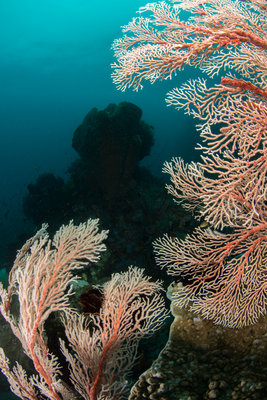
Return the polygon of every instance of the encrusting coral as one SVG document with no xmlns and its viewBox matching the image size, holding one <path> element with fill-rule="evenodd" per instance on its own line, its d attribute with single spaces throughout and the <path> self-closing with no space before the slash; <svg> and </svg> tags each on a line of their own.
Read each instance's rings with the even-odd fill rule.
<svg viewBox="0 0 267 400">
<path fill-rule="evenodd" d="M 174 320 L 171 326 L 169 340 L 157 359 L 147 371 L 141 375 L 138 381 L 131 390 L 129 400 L 208 400 L 213 399 L 250 400 L 264 400 L 267 387 L 266 377 L 267 371 L 266 359 L 267 355 L 267 337 L 266 333 L 267 321 L 264 317 L 256 325 L 239 329 L 227 328 L 215 325 L 210 321 L 202 319 L 186 309 L 181 309 L 175 305 L 175 301 L 171 302 L 171 308 Z M 171 285 L 168 291 L 168 296 L 172 300 L 172 296 L 176 289 L 175 285 Z"/>
</svg>

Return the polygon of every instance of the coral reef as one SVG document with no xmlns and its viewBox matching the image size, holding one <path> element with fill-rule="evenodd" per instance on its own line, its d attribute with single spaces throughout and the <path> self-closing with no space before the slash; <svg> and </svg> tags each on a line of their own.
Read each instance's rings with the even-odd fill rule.
<svg viewBox="0 0 267 400">
<path fill-rule="evenodd" d="M 50 232 L 53 233 L 59 225 L 73 219 L 79 222 L 86 220 L 89 215 L 100 219 L 104 227 L 109 227 L 108 252 L 103 257 L 99 264 L 98 269 L 89 271 L 87 278 L 92 285 L 103 281 L 110 273 L 120 270 L 126 263 L 130 264 L 145 265 L 147 270 L 154 278 L 162 278 L 160 270 L 156 267 L 152 251 L 152 241 L 165 231 L 182 237 L 191 230 L 195 223 L 191 215 L 180 207 L 176 207 L 172 200 L 166 194 L 162 180 L 154 176 L 147 168 L 138 166 L 139 161 L 149 153 L 154 140 L 152 127 L 147 123 L 141 120 L 142 110 L 133 103 L 123 102 L 117 105 L 110 104 L 103 110 L 92 109 L 86 116 L 83 122 L 75 131 L 73 137 L 73 145 L 81 157 L 73 162 L 68 169 L 69 177 L 65 182 L 51 174 L 45 174 L 40 176 L 35 183 L 28 185 L 28 193 L 24 199 L 24 214 L 38 226 L 44 221 L 48 223 Z"/>
<path fill-rule="evenodd" d="M 127 188 L 139 161 L 150 154 L 150 149 L 154 142 L 154 134 L 152 126 L 141 120 L 142 110 L 134 104 L 127 102 L 122 102 L 118 105 L 110 104 L 103 110 L 98 111 L 95 107 L 88 113 L 81 124 L 74 133 L 72 146 L 80 155 L 88 185 L 99 189 L 109 200 L 115 197 L 121 197 Z"/>
<path fill-rule="evenodd" d="M 261 400 L 266 398 L 265 394 L 267 389 L 266 376 L 267 371 L 266 358 L 267 354 L 266 319 L 262 319 L 252 327 L 247 327 L 240 329 L 232 329 L 214 325 L 211 321 L 203 320 L 185 309 L 180 309 L 172 303 L 172 311 L 174 318 L 170 331 L 170 336 L 168 342 L 151 368 L 141 375 L 138 381 L 132 389 L 129 400 L 207 400 L 214 399 L 249 400 L 256 399 Z M 173 286 L 170 291 L 176 290 Z"/>
</svg>

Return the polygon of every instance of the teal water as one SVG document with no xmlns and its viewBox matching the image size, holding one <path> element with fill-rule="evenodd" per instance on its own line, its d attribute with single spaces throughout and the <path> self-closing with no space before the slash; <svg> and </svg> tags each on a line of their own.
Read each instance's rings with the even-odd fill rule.
<svg viewBox="0 0 267 400">
<path fill-rule="evenodd" d="M 133 0 L 126 2 L 122 0 L 94 2 L 86 0 L 61 0 L 55 1 L 12 0 L 0 2 L 0 44 L 1 52 L 0 75 L 0 179 L 1 185 L 0 202 L 0 259 L 9 241 L 14 239 L 18 232 L 22 231 L 25 224 L 21 210 L 22 199 L 25 194 L 27 185 L 35 180 L 41 173 L 50 172 L 64 177 L 67 168 L 76 156 L 71 146 L 72 134 L 92 106 L 101 109 L 113 102 L 131 101 L 143 109 L 143 119 L 155 127 L 155 145 L 151 156 L 145 162 L 160 175 L 162 163 L 173 156 L 182 156 L 188 160 L 192 159 L 194 146 L 196 139 L 192 120 L 166 106 L 164 100 L 165 93 L 173 86 L 174 82 L 166 82 L 153 85 L 147 84 L 141 93 L 130 92 L 122 93 L 117 91 L 110 77 L 111 71 L 110 64 L 115 61 L 110 48 L 113 40 L 121 36 L 121 26 L 129 22 L 139 7 L 147 3 L 142 0 Z M 179 79 L 182 83 L 188 77 L 182 74 Z"/>
</svg>

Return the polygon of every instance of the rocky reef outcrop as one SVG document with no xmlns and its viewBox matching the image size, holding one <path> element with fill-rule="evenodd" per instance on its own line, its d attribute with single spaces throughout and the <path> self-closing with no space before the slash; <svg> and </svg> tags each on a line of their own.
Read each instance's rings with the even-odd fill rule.
<svg viewBox="0 0 267 400">
<path fill-rule="evenodd" d="M 139 161 L 150 154 L 150 150 L 154 142 L 154 132 L 153 127 L 141 120 L 142 111 L 139 107 L 132 103 L 126 102 L 122 102 L 118 105 L 110 104 L 103 110 L 98 111 L 95 107 L 87 114 L 82 123 L 75 131 L 73 136 L 72 147 L 80 154 L 84 177 L 89 185 L 99 189 L 103 195 L 109 199 L 116 197 L 121 197 L 126 191 L 136 169 Z"/>
</svg>

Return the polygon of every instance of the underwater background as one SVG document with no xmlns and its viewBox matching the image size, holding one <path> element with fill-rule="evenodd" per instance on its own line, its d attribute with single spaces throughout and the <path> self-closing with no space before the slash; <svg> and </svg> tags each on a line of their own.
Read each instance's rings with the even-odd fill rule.
<svg viewBox="0 0 267 400">
<path fill-rule="evenodd" d="M 7 275 L 12 266 L 18 249 L 46 222 L 49 226 L 48 231 L 51 238 L 59 227 L 73 219 L 76 224 L 91 218 L 100 218 L 100 228 L 109 230 L 107 250 L 95 268 L 86 266 L 79 275 L 81 278 L 70 303 L 81 313 L 90 314 L 97 297 L 92 286 L 106 282 L 114 272 L 124 271 L 130 265 L 144 267 L 146 274 L 162 281 L 166 292 L 173 279 L 156 265 L 152 242 L 166 233 L 171 237 L 183 238 L 198 226 L 205 229 L 210 225 L 204 221 L 198 222 L 168 195 L 164 184 L 170 180 L 162 172 L 163 163 L 174 157 L 181 157 L 187 162 L 199 160 L 200 154 L 195 148 L 200 139 L 195 127 L 197 121 L 172 107 L 166 107 L 165 93 L 191 79 L 201 76 L 201 70 L 187 68 L 172 78 L 154 84 L 144 81 L 144 88 L 138 92 L 130 90 L 121 93 L 112 82 L 112 63 L 116 62 L 111 47 L 114 40 L 122 36 L 121 27 L 137 16 L 136 11 L 148 2 L 144 0 L 93 1 L 89 0 L 0 0 L 0 46 L 1 50 L 0 79 L 0 280 L 7 284 Z M 240 335 L 234 329 L 219 327 L 195 317 L 192 313 L 172 307 L 172 314 L 177 319 L 176 330 L 169 331 L 173 318 L 168 318 L 161 330 L 147 341 L 142 341 L 138 350 L 138 359 L 127 384 L 130 388 L 137 381 L 137 395 L 133 394 L 130 400 L 139 400 L 139 393 L 147 391 L 143 398 L 151 399 L 151 390 L 159 393 L 155 398 L 177 400 L 177 393 L 185 400 L 229 399 L 238 400 L 266 399 L 266 322 L 255 327 L 246 327 Z M 33 367 L 0 317 L 0 347 L 5 348 L 12 364 L 17 359 L 31 375 Z M 49 350 L 61 359 L 58 338 L 64 336 L 64 330 L 56 316 L 52 315 L 45 324 Z M 0 400 L 13 400 L 18 398 L 11 393 L 5 376 L 0 373 Z M 220 81 L 220 76 L 214 76 L 213 85 Z M 170 308 L 170 292 L 165 305 Z M 169 336 L 172 347 L 165 346 Z M 169 391 L 162 392 L 164 384 Z M 191 388 L 196 396 L 189 395 Z M 263 338 L 262 344 L 257 337 Z"/>
<path fill-rule="evenodd" d="M 68 166 L 78 157 L 71 145 L 73 132 L 92 108 L 104 109 L 111 103 L 132 102 L 141 108 L 143 112 L 142 119 L 155 128 L 155 142 L 150 155 L 143 160 L 143 164 L 149 167 L 152 172 L 160 176 L 163 162 L 174 156 L 182 156 L 187 162 L 197 156 L 193 150 L 197 140 L 193 119 L 172 108 L 167 108 L 164 99 L 167 91 L 188 78 L 189 71 L 180 74 L 175 81 L 162 82 L 151 85 L 147 83 L 142 91 L 137 93 L 129 90 L 124 93 L 117 90 L 110 77 L 112 70 L 110 65 L 114 60 L 111 45 L 114 39 L 121 36 L 121 26 L 128 23 L 140 6 L 147 4 L 144 0 L 118 1 L 60 0 L 54 1 L 12 0 L 0 2 L 0 42 L 1 52 L 0 75 L 1 98 L 0 117 L 0 180 L 1 184 L 0 201 L 0 260 L 2 261 L 8 245 L 24 232 L 27 224 L 22 211 L 22 200 L 27 192 L 27 185 L 36 181 L 39 175 L 45 173 L 52 173 L 65 179 Z"/>
</svg>

